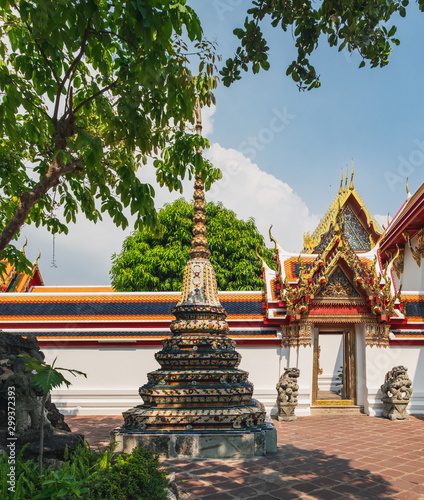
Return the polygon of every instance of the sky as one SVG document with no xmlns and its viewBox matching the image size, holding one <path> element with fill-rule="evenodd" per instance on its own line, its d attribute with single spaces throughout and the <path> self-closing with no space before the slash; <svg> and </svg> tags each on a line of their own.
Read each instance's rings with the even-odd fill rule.
<svg viewBox="0 0 424 500">
<path fill-rule="evenodd" d="M 424 102 L 422 96 L 422 83 L 424 79 L 424 44 L 423 15 L 413 3 L 407 8 L 407 18 L 396 20 L 401 46 L 395 47 L 388 66 L 374 69 L 359 68 L 360 56 L 328 47 L 324 39 L 311 59 L 321 79 L 321 87 L 308 92 L 299 92 L 296 85 L 284 72 L 296 55 L 291 33 L 285 33 L 280 29 L 264 29 L 270 48 L 270 70 L 259 74 L 243 73 L 242 79 L 228 88 L 219 83 L 216 93 L 216 107 L 203 110 L 203 134 L 210 140 L 211 148 L 204 153 L 223 173 L 223 178 L 214 184 L 206 196 L 208 201 L 220 201 L 244 220 L 252 216 L 269 246 L 268 229 L 273 224 L 272 235 L 285 250 L 296 252 L 301 251 L 304 233 L 314 230 L 338 191 L 341 168 L 349 167 L 349 180 L 353 159 L 355 167 L 354 185 L 368 208 L 381 224 L 386 224 L 387 214 L 393 217 L 406 198 L 405 184 L 408 176 L 409 191 L 414 192 L 424 181 Z M 69 234 L 52 236 L 43 229 L 25 225 L 20 241 L 28 237 L 27 257 L 33 261 L 41 250 L 39 264 L 45 285 L 108 285 L 112 254 L 120 252 L 124 238 L 130 234 L 131 228 L 123 231 L 106 218 L 96 225 L 81 218 L 69 228 Z M 200 17 L 206 38 L 217 41 L 219 53 L 224 61 L 234 53 L 238 41 L 231 31 L 243 23 L 250 0 L 188 0 Z M 141 169 L 140 177 L 155 187 L 157 209 L 182 195 L 157 187 L 153 166 L 149 164 Z M 185 183 L 183 196 L 191 200 L 193 189 L 191 183 Z"/>
</svg>

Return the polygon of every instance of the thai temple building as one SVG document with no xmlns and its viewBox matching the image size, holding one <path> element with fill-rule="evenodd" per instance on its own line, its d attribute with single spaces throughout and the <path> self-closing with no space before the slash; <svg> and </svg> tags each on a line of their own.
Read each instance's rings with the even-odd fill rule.
<svg viewBox="0 0 424 500">
<path fill-rule="evenodd" d="M 299 402 L 295 413 L 300 417 L 322 412 L 363 412 L 374 417 L 382 413 L 381 389 L 386 373 L 396 366 L 406 366 L 413 390 L 408 412 L 412 414 L 424 413 L 424 216 L 424 183 L 414 194 L 410 194 L 386 228 L 381 228 L 368 210 L 354 186 L 353 173 L 350 180 L 342 178 L 340 188 L 328 210 L 313 233 L 305 235 L 303 247 L 298 254 L 284 251 L 284 241 L 276 242 L 270 231 L 278 267 L 276 272 L 263 263 L 263 290 L 248 292 L 215 292 L 215 299 L 226 312 L 226 346 L 241 354 L 240 372 L 249 372 L 248 381 L 254 385 L 254 398 L 263 405 L 268 416 L 276 412 L 277 384 L 286 367 L 299 368 Z M 48 360 L 58 357 L 58 364 L 87 372 L 87 378 L 76 378 L 70 388 L 55 390 L 52 398 L 64 414 L 99 415 L 118 415 L 126 411 L 126 420 L 132 420 L 127 410 L 141 405 L 139 387 L 145 404 L 157 395 L 151 385 L 158 377 L 161 369 L 167 370 L 167 349 L 173 349 L 175 328 L 187 319 L 183 310 L 188 291 L 168 293 L 118 293 L 107 287 L 47 287 L 37 273 L 39 283 L 0 295 L 0 330 L 36 336 Z M 247 404 L 251 394 L 246 385 L 246 394 L 237 396 Z"/>
<path fill-rule="evenodd" d="M 44 285 L 38 265 L 38 261 L 41 255 L 40 254 L 34 262 L 30 272 L 20 272 L 16 270 L 15 265 L 5 261 L 0 261 L 5 267 L 4 270 L 0 275 L 0 293 L 8 292 L 9 293 L 13 292 L 18 293 L 27 292 L 36 286 L 42 286 Z M 26 241 L 20 251 L 25 254 Z"/>
</svg>

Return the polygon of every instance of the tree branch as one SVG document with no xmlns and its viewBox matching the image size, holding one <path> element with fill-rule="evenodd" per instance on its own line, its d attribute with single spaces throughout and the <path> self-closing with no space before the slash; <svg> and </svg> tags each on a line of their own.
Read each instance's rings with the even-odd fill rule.
<svg viewBox="0 0 424 500">
<path fill-rule="evenodd" d="M 138 49 L 138 46 L 131 41 L 124 38 L 118 34 L 116 32 L 103 30 L 104 31 L 91 30 L 92 33 L 104 35 L 112 35 L 116 37 L 129 45 L 135 49 Z"/>
<path fill-rule="evenodd" d="M 54 112 L 52 120 L 55 125 L 57 122 L 58 112 L 59 108 L 61 92 L 65 85 L 67 80 L 76 68 L 85 52 L 90 31 L 91 31 L 91 17 L 87 22 L 87 27 L 84 33 L 80 51 L 69 67 L 61 82 L 59 83 L 57 92 Z"/>
<path fill-rule="evenodd" d="M 79 109 L 80 109 L 88 103 L 95 99 L 109 90 L 119 85 L 119 81 L 123 74 L 131 69 L 135 66 L 136 66 L 136 63 L 135 63 L 124 69 L 116 78 L 112 83 L 100 90 L 95 93 L 80 103 L 78 105 L 73 111 L 73 114 L 76 114 Z"/>
</svg>

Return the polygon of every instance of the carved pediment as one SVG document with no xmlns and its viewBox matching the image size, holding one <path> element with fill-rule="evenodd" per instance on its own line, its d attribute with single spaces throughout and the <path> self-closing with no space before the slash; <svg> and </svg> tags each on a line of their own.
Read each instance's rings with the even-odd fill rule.
<svg viewBox="0 0 424 500">
<path fill-rule="evenodd" d="M 355 288 L 349 279 L 343 271 L 340 266 L 337 266 L 333 273 L 329 276 L 328 280 L 317 294 L 317 298 L 335 298 L 340 299 L 357 298 L 361 298 L 361 296 Z"/>
</svg>

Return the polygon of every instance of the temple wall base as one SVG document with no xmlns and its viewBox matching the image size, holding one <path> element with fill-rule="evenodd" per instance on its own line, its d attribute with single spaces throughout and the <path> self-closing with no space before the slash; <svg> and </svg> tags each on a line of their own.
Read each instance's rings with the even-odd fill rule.
<svg viewBox="0 0 424 500">
<path fill-rule="evenodd" d="M 272 424 L 268 424 L 267 428 L 259 431 L 200 433 L 137 433 L 118 428 L 111 431 L 111 441 L 117 443 L 116 452 L 130 453 L 136 448 L 143 447 L 157 454 L 163 458 L 184 458 L 215 459 L 232 458 L 230 459 L 248 458 L 277 452 L 276 439 L 276 429 Z"/>
</svg>

